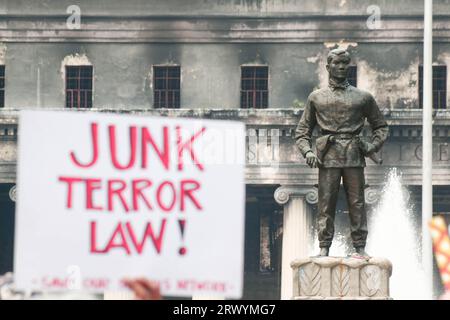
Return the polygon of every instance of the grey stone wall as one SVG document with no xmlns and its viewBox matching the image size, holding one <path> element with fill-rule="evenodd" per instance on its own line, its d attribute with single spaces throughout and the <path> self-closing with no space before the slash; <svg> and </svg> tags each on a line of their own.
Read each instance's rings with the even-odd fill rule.
<svg viewBox="0 0 450 320">
<path fill-rule="evenodd" d="M 21 15 L 25 14 L 48 15 L 62 14 L 68 6 L 76 4 L 92 15 L 109 15 L 113 14 L 122 15 L 142 15 L 142 16 L 167 14 L 171 15 L 180 14 L 205 14 L 213 15 L 224 14 L 241 15 L 250 14 L 259 15 L 279 13 L 305 15 L 317 14 L 334 15 L 340 14 L 355 15 L 365 12 L 367 7 L 371 5 L 379 5 L 385 13 L 391 15 L 421 15 L 423 11 L 423 0 L 347 0 L 343 1 L 325 0 L 238 0 L 232 1 L 216 0 L 129 0 L 125 2 L 120 0 L 79 0 L 75 3 L 71 0 L 41 0 L 37 1 L 19 0 L 5 0 L 0 3 L 0 13 Z M 447 0 L 434 0 L 434 6 L 438 13 L 450 13 Z"/>
<path fill-rule="evenodd" d="M 93 103 L 96 108 L 141 108 L 148 109 L 153 107 L 152 66 L 162 64 L 176 64 L 181 66 L 181 108 L 239 108 L 240 90 L 240 66 L 247 64 L 269 65 L 269 108 L 302 107 L 311 91 L 327 84 L 326 59 L 327 48 L 322 44 L 148 44 L 41 43 L 7 43 L 4 63 L 6 67 L 6 92 L 5 103 L 7 108 L 39 107 L 50 108 L 63 108 L 65 100 L 64 83 L 64 71 L 65 59 L 81 56 L 94 66 L 94 90 Z M 418 72 L 422 48 L 415 44 L 359 44 L 349 47 L 358 68 L 358 87 L 374 94 L 381 108 L 418 108 Z M 450 61 L 450 45 L 442 44 L 435 49 L 435 62 L 447 65 Z M 447 95 L 448 105 L 450 105 L 450 95 Z"/>
<path fill-rule="evenodd" d="M 228 1 L 217 0 L 123 1 L 113 0 L 77 1 L 82 13 L 80 29 L 69 29 L 66 24 L 69 14 L 65 11 L 72 1 L 17 1 L 5 0 L 0 3 L 0 63 L 6 64 L 6 108 L 38 107 L 47 108 L 64 108 L 64 64 L 73 57 L 80 56 L 94 66 L 94 106 L 98 108 L 153 108 L 152 64 L 180 64 L 182 71 L 181 104 L 182 108 L 239 108 L 240 66 L 246 64 L 261 64 L 269 66 L 269 106 L 275 108 L 302 107 L 310 91 L 327 83 L 326 52 L 337 45 L 347 47 L 352 53 L 358 69 L 358 86 L 373 93 L 382 108 L 418 108 L 418 67 L 421 62 L 423 30 L 422 1 L 362 1 L 250 0 Z M 435 64 L 448 64 L 450 60 L 450 7 L 447 0 L 434 1 L 435 16 L 435 33 L 434 60 Z M 380 9 L 380 25 L 374 29 L 367 24 L 372 12 L 368 8 L 375 5 Z"/>
</svg>

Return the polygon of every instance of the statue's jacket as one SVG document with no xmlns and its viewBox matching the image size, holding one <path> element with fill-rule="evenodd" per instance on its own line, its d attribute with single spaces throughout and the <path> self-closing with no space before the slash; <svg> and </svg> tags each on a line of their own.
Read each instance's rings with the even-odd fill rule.
<svg viewBox="0 0 450 320">
<path fill-rule="evenodd" d="M 366 118 L 372 129 L 371 142 L 375 145 L 375 153 L 380 149 L 387 138 L 388 132 L 388 126 L 372 95 L 369 93 L 349 85 L 347 81 L 340 83 L 334 83 L 331 79 L 329 86 L 312 92 L 309 96 L 303 113 L 295 132 L 295 140 L 304 158 L 307 152 L 312 151 L 312 135 L 314 128 L 318 125 L 319 135 L 316 139 L 316 153 L 324 168 L 361 167 L 365 167 L 365 151 L 361 142 L 360 134 L 364 126 Z"/>
</svg>

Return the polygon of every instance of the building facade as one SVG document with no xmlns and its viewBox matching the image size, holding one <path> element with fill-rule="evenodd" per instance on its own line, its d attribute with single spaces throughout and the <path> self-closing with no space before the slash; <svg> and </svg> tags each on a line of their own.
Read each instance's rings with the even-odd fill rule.
<svg viewBox="0 0 450 320">
<path fill-rule="evenodd" d="M 307 167 L 294 144 L 293 133 L 310 91 L 327 85 L 326 57 L 328 50 L 340 46 L 348 49 L 352 56 L 351 83 L 373 94 L 390 126 L 390 136 L 382 151 L 383 165 L 368 164 L 366 172 L 368 206 L 375 205 L 389 169 L 397 168 L 416 208 L 415 217 L 420 226 L 421 157 L 423 0 L 388 1 L 384 0 L 369 1 L 243 0 L 233 1 L 211 0 L 122 1 L 116 0 L 78 1 L 76 5 L 66 0 L 16 1 L 4 0 L 0 6 L 0 274 L 12 269 L 17 140 L 18 112 L 23 109 L 75 109 L 81 112 L 109 112 L 235 120 L 246 122 L 247 129 L 245 281 L 244 299 L 288 298 L 291 289 L 289 261 L 297 256 L 310 254 L 308 243 L 317 203 L 317 171 Z M 448 66 L 450 62 L 450 7 L 446 1 L 435 0 L 433 61 L 434 105 L 433 157 L 434 209 L 436 213 L 450 212 L 450 126 Z M 345 199 L 340 198 L 339 211 L 346 211 Z M 345 215 L 340 215 L 342 229 L 345 234 Z"/>
</svg>

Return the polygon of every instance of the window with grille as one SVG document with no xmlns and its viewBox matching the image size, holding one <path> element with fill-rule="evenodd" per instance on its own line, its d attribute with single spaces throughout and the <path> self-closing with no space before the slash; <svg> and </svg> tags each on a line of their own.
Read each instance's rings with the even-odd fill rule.
<svg viewBox="0 0 450 320">
<path fill-rule="evenodd" d="M 4 65 L 0 65 L 0 108 L 3 108 L 5 105 L 5 67 Z"/>
<path fill-rule="evenodd" d="M 349 66 L 348 71 L 347 79 L 350 85 L 357 87 L 357 67 L 355 66 Z"/>
<path fill-rule="evenodd" d="M 93 76 L 93 66 L 66 66 L 66 108 L 92 108 L 92 98 Z"/>
<path fill-rule="evenodd" d="M 154 82 L 154 108 L 180 108 L 180 66 L 153 66 Z"/>
<path fill-rule="evenodd" d="M 241 66 L 241 108 L 268 108 L 268 66 Z"/>
<path fill-rule="evenodd" d="M 447 66 L 443 65 L 432 66 L 433 95 L 433 109 L 446 109 L 446 97 L 447 75 Z M 419 66 L 419 103 L 421 109 L 423 106 L 423 66 Z"/>
</svg>

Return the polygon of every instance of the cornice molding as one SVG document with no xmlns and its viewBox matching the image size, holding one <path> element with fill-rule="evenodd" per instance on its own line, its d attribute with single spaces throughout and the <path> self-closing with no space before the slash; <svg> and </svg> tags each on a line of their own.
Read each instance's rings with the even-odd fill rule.
<svg viewBox="0 0 450 320">
<path fill-rule="evenodd" d="M 5 108 L 0 110 L 0 126 L 17 126 L 19 114 L 23 110 L 61 111 L 80 112 L 92 112 L 120 114 L 171 117 L 182 117 L 212 119 L 241 121 L 245 123 L 249 129 L 257 129 L 262 126 L 268 129 L 278 128 L 284 130 L 282 136 L 291 136 L 303 112 L 303 109 L 295 108 L 242 109 L 238 108 L 229 109 L 217 108 L 192 108 L 170 109 L 126 109 L 102 108 L 82 109 L 78 110 L 61 108 L 35 108 L 13 109 Z M 383 109 L 384 115 L 389 125 L 396 128 L 399 132 L 397 136 L 406 137 L 411 136 L 413 137 L 420 136 L 420 128 L 422 125 L 422 109 L 401 109 L 391 110 Z M 447 136 L 450 128 L 450 109 L 435 111 L 433 115 L 433 127 L 437 136 Z M 267 129 L 267 134 L 270 135 L 271 131 Z M 444 135 L 443 129 L 447 130 Z M 0 136 L 2 132 L 0 129 Z"/>
<path fill-rule="evenodd" d="M 368 14 L 354 15 L 298 14 L 285 13 L 281 14 L 272 13 L 268 14 L 200 14 L 196 15 L 184 14 L 149 14 L 120 16 L 116 15 L 91 15 L 83 13 L 79 30 L 68 29 L 66 25 L 67 15 L 28 15 L 24 14 L 0 15 L 0 42 L 30 42 L 49 43 L 72 42 L 99 43 L 248 43 L 316 43 L 347 41 L 362 43 L 417 43 L 423 41 L 423 15 L 382 15 L 382 26 L 378 29 L 368 29 L 367 24 Z M 434 15 L 434 42 L 450 42 L 450 14 Z"/>
</svg>

